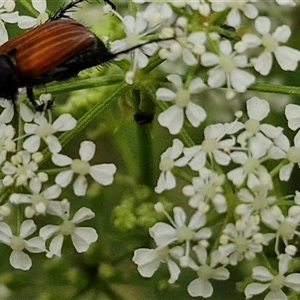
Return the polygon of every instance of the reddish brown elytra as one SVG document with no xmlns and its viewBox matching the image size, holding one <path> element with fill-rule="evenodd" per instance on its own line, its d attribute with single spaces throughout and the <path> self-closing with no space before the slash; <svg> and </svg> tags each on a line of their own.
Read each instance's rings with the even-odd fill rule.
<svg viewBox="0 0 300 300">
<path fill-rule="evenodd" d="M 32 88 L 36 85 L 48 83 L 56 80 L 58 81 L 67 79 L 76 75 L 82 70 L 101 64 L 114 58 L 119 54 L 112 54 L 95 34 L 78 22 L 66 16 L 65 13 L 73 7 L 86 0 L 74 0 L 61 9 L 56 13 L 44 24 L 38 26 L 8 41 L 0 47 L 0 67 L 1 71 L 0 82 L 0 96 L 9 100 L 16 101 L 19 87 L 26 87 L 29 99 L 34 106 L 38 109 L 40 108 L 34 99 Z M 105 1 L 109 4 L 116 8 L 110 1 Z"/>
</svg>

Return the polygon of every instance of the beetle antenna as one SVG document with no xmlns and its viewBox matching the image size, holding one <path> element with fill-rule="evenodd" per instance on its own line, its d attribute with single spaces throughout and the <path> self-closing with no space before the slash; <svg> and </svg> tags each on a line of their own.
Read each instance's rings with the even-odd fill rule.
<svg viewBox="0 0 300 300">
<path fill-rule="evenodd" d="M 127 53 L 132 51 L 136 49 L 142 48 L 142 47 L 152 43 L 154 43 L 166 41 L 177 39 L 174 37 L 170 37 L 168 38 L 160 38 L 145 42 L 146 43 L 139 44 L 124 50 L 114 53 L 113 54 L 115 57 L 123 54 L 127 54 Z"/>
</svg>

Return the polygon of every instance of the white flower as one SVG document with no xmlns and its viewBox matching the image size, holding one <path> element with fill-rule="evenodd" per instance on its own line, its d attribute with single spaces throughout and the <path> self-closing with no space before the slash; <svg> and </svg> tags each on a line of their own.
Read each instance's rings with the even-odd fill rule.
<svg viewBox="0 0 300 300">
<path fill-rule="evenodd" d="M 47 225 L 41 228 L 39 233 L 42 238 L 46 240 L 52 236 L 55 235 L 50 244 L 49 249 L 49 253 L 46 255 L 50 257 L 55 255 L 60 257 L 64 236 L 70 235 L 74 246 L 77 252 L 80 253 L 87 251 L 91 243 L 95 242 L 98 237 L 96 230 L 94 228 L 86 227 L 77 227 L 76 225 L 86 220 L 92 219 L 95 215 L 91 210 L 85 207 L 82 207 L 76 212 L 71 220 L 69 220 L 69 216 L 70 204 L 67 200 L 63 200 L 58 208 L 56 214 L 64 221 L 59 225 Z"/>
<path fill-rule="evenodd" d="M 37 12 L 39 12 L 39 14 L 37 18 L 34 18 L 30 16 L 20 16 L 18 22 L 18 26 L 22 29 L 26 29 L 45 23 L 48 19 L 48 15 L 46 12 L 47 7 L 47 3 L 46 0 L 32 0 L 32 5 Z"/>
<path fill-rule="evenodd" d="M 182 252 L 179 254 L 183 255 L 183 249 L 179 247 L 175 247 L 175 249 L 170 249 L 167 247 L 159 247 L 155 249 L 140 248 L 134 251 L 133 262 L 138 265 L 138 270 L 141 276 L 148 278 L 152 276 L 159 267 L 161 263 L 166 263 L 170 274 L 170 279 L 167 281 L 171 284 L 177 280 L 180 273 L 180 270 L 178 266 L 169 256 L 178 256 L 177 252 Z"/>
<path fill-rule="evenodd" d="M 70 170 L 65 170 L 59 173 L 55 178 L 55 182 L 62 187 L 66 187 L 72 180 L 74 174 L 78 174 L 78 176 L 75 180 L 73 186 L 74 192 L 77 196 L 81 196 L 85 195 L 87 188 L 87 180 L 85 176 L 89 174 L 94 180 L 103 185 L 110 185 L 113 181 L 113 177 L 116 171 L 116 168 L 114 164 L 100 164 L 91 166 L 89 162 L 94 156 L 96 147 L 94 143 L 89 141 L 83 141 L 80 145 L 79 153 L 80 159 L 72 159 L 65 155 L 54 153 L 52 156 L 52 160 L 55 165 L 62 166 L 70 166 Z"/>
<path fill-rule="evenodd" d="M 206 36 L 204 32 L 200 31 L 195 31 L 197 32 L 193 32 L 186 37 L 181 33 L 179 37 L 172 41 L 162 46 L 164 47 L 159 51 L 159 56 L 163 59 L 167 59 L 173 61 L 177 60 L 181 57 L 184 62 L 187 66 L 195 66 L 199 60 L 199 56 L 205 53 L 206 47 L 205 49 Z"/>
<path fill-rule="evenodd" d="M 283 214 L 279 207 L 274 206 L 271 211 L 273 219 L 270 223 L 265 224 L 277 232 L 273 234 L 273 239 L 275 236 L 275 251 L 278 256 L 280 254 L 279 245 L 279 239 L 281 238 L 285 246 L 289 246 L 289 241 L 292 240 L 295 235 L 299 237 L 300 233 L 297 229 L 299 225 L 300 221 L 300 206 L 294 205 L 289 208 L 287 217 Z"/>
<path fill-rule="evenodd" d="M 31 153 L 35 152 L 39 149 L 41 140 L 42 138 L 52 153 L 57 153 L 62 149 L 57 137 L 54 134 L 57 132 L 63 132 L 71 130 L 76 127 L 76 120 L 69 114 L 63 114 L 58 117 L 52 124 L 46 119 L 44 115 L 40 114 L 36 114 L 33 121 L 37 124 L 26 123 L 24 126 L 24 130 L 26 134 L 31 136 L 26 138 L 23 144 L 23 148 Z"/>
<path fill-rule="evenodd" d="M 149 27 L 154 27 L 158 25 L 161 26 L 165 26 L 171 22 L 174 17 L 173 16 L 173 11 L 170 6 L 166 3 L 160 3 L 162 4 L 156 3 L 151 3 L 151 4 L 147 6 L 145 10 L 142 13 L 142 17 L 149 22 Z"/>
<path fill-rule="evenodd" d="M 16 143 L 13 139 L 15 134 L 15 130 L 11 125 L 7 125 L 3 123 L 0 123 L 0 142 L 1 140 L 0 147 L 0 164 L 2 164 L 6 159 L 7 153 L 16 151 Z"/>
<path fill-rule="evenodd" d="M 207 162 L 208 157 L 211 162 L 215 160 L 219 164 L 224 166 L 229 164 L 231 160 L 229 153 L 231 148 L 235 145 L 235 138 L 223 139 L 226 134 L 232 133 L 230 124 L 225 124 L 217 123 L 219 124 L 208 125 L 204 130 L 204 139 L 201 144 L 188 148 L 184 148 L 184 153 L 185 157 L 189 160 L 189 166 L 194 170 L 199 171 Z"/>
<path fill-rule="evenodd" d="M 21 225 L 19 235 L 13 235 L 10 227 L 4 222 L 0 222 L 0 241 L 5 244 L 9 245 L 13 250 L 10 256 L 10 263 L 14 268 L 24 270 L 28 270 L 32 265 L 31 257 L 22 250 L 26 250 L 30 252 L 35 253 L 46 252 L 45 241 L 40 237 L 36 237 L 26 240 L 24 239 L 30 236 L 35 231 L 37 227 L 32 220 L 25 220 Z"/>
<path fill-rule="evenodd" d="M 263 251 L 263 245 L 268 243 L 272 236 L 262 234 L 259 230 L 261 229 L 257 226 L 255 218 L 249 218 L 247 219 L 242 219 L 238 220 L 235 224 L 229 223 L 226 226 L 220 239 L 221 244 L 218 249 L 219 253 L 223 260 L 227 259 L 229 264 L 234 265 L 243 260 L 244 258 L 248 260 L 252 260 L 256 257 L 256 253 L 259 253 Z"/>
<path fill-rule="evenodd" d="M 196 267 L 195 271 L 197 272 L 198 277 L 188 284 L 188 290 L 189 294 L 193 297 L 202 297 L 206 298 L 211 297 L 213 293 L 213 289 L 212 285 L 209 280 L 211 279 L 218 280 L 227 280 L 230 275 L 229 271 L 223 267 L 216 267 L 218 263 L 218 257 L 219 253 L 216 251 L 213 252 L 210 259 L 210 264 L 207 260 L 207 250 L 203 247 L 196 245 L 193 249 L 201 265 Z"/>
<path fill-rule="evenodd" d="M 41 190 L 42 186 L 41 184 L 30 185 L 30 188 L 32 193 L 30 194 L 12 193 L 9 199 L 11 203 L 18 204 L 24 203 L 27 204 L 32 204 L 25 207 L 25 215 L 27 218 L 31 218 L 35 215 L 40 215 L 40 214 L 44 215 L 53 211 L 53 207 L 61 204 L 57 201 L 51 201 L 57 198 L 61 192 L 61 187 L 58 185 L 53 185 L 44 190 Z"/>
<path fill-rule="evenodd" d="M 198 127 L 202 121 L 206 118 L 206 113 L 202 107 L 194 103 L 190 99 L 192 95 L 197 94 L 206 87 L 206 86 L 200 78 L 194 78 L 191 82 L 187 88 L 183 86 L 182 78 L 178 75 L 173 74 L 166 77 L 173 85 L 174 89 L 176 89 L 176 92 L 166 88 L 159 88 L 156 93 L 156 96 L 158 100 L 170 102 L 174 102 L 174 104 L 167 109 L 158 116 L 158 122 L 163 126 L 168 128 L 171 134 L 178 134 L 183 126 L 184 120 L 184 113 L 193 127 Z"/>
<path fill-rule="evenodd" d="M 258 11 L 257 8 L 252 4 L 248 2 L 257 2 L 257 0 L 247 0 L 239 1 L 241 0 L 233 1 L 225 1 L 213 0 L 209 0 L 212 4 L 212 10 L 218 12 L 223 11 L 228 8 L 230 8 L 231 9 L 227 15 L 226 22 L 227 20 L 228 26 L 229 25 L 236 28 L 240 27 L 241 21 L 240 11 L 242 11 L 247 18 L 253 19 L 258 15 Z"/>
<path fill-rule="evenodd" d="M 225 175 L 223 174 L 219 175 L 213 171 L 202 167 L 199 171 L 199 177 L 193 177 L 192 181 L 192 185 L 188 185 L 184 187 L 182 191 L 185 195 L 190 197 L 189 204 L 191 207 L 200 209 L 200 206 L 204 203 L 208 204 L 211 202 L 218 213 L 222 213 L 226 211 L 227 207 L 226 199 L 223 194 L 223 190 L 222 186 L 225 180 Z"/>
<path fill-rule="evenodd" d="M 43 172 L 38 172 L 38 164 L 43 158 L 42 154 L 38 152 L 31 154 L 24 150 L 18 152 L 11 157 L 11 162 L 7 161 L 6 160 L 2 168 L 2 172 L 6 175 L 3 180 L 3 185 L 8 186 L 14 183 L 18 186 L 23 185 L 27 185 L 29 181 L 32 185 L 34 181 L 44 182 L 48 180 L 48 176 Z"/>
<path fill-rule="evenodd" d="M 11 122 L 14 115 L 14 106 L 12 102 L 12 101 L 2 99 L 1 97 L 0 99 L 0 105 L 3 109 L 0 115 L 0 122 L 3 123 L 9 123 Z"/>
<path fill-rule="evenodd" d="M 270 189 L 273 187 L 273 182 L 271 177 L 268 171 L 261 163 L 261 161 L 251 156 L 251 155 L 247 156 L 247 154 L 243 152 L 236 151 L 231 154 L 232 161 L 236 163 L 241 165 L 241 166 L 231 170 L 227 174 L 227 178 L 233 182 L 237 186 L 241 186 L 246 179 L 247 188 L 248 186 L 252 190 L 263 187 Z"/>
<path fill-rule="evenodd" d="M 290 162 L 283 166 L 282 166 L 280 170 L 279 175 L 280 180 L 284 181 L 288 181 L 290 178 L 293 169 L 295 164 L 297 164 L 300 168 L 300 131 L 298 131 L 294 138 L 294 146 L 292 146 L 287 149 L 285 158 Z"/>
<path fill-rule="evenodd" d="M 291 30 L 287 25 L 283 25 L 277 28 L 273 34 L 270 34 L 271 22 L 269 18 L 265 17 L 258 17 L 255 21 L 255 27 L 257 31 L 261 34 L 261 37 L 257 37 L 257 36 L 253 34 L 247 33 L 242 37 L 242 42 L 245 43 L 247 48 L 252 48 L 262 46 L 266 49 L 256 58 L 251 60 L 256 71 L 263 75 L 268 75 L 272 67 L 273 62 L 272 53 L 274 53 L 278 63 L 283 70 L 288 71 L 293 71 L 295 70 L 300 59 L 300 51 L 287 46 L 281 46 L 280 43 L 286 43 L 291 34 Z"/>
<path fill-rule="evenodd" d="M 249 119 L 245 122 L 244 127 L 245 130 L 237 137 L 237 141 L 243 148 L 248 147 L 253 157 L 257 158 L 261 158 L 274 144 L 273 140 L 279 137 L 282 132 L 283 128 L 274 126 L 269 124 L 261 124 L 261 121 L 266 118 L 270 111 L 270 107 L 267 101 L 256 97 L 253 97 L 246 101 L 247 108 L 247 112 Z"/>
<path fill-rule="evenodd" d="M 260 218 L 264 224 L 271 224 L 273 221 L 272 212 L 272 208 L 276 201 L 276 196 L 268 196 L 268 189 L 264 188 L 261 188 L 257 191 L 251 193 L 247 188 L 242 188 L 238 193 L 238 197 L 243 203 L 238 205 L 236 208 L 236 213 L 240 214 L 244 218 L 248 219 L 252 215 L 256 216 L 257 214 Z"/>
<path fill-rule="evenodd" d="M 293 1 L 295 0 L 274 0 L 278 3 L 277 4 L 281 5 L 294 6 L 297 4 Z"/>
<path fill-rule="evenodd" d="M 164 211 L 165 214 L 167 214 L 172 224 L 172 225 L 163 222 L 159 222 L 152 226 L 149 230 L 151 236 L 154 240 L 157 246 L 164 247 L 169 245 L 176 241 L 181 243 L 185 243 L 189 244 L 192 240 L 201 243 L 207 244 L 207 240 L 211 235 L 211 229 L 202 227 L 206 224 L 206 216 L 197 212 L 192 216 L 188 224 L 186 224 L 187 217 L 184 211 L 181 207 L 175 207 L 173 210 L 174 220 Z M 188 256 L 189 252 L 184 255 Z"/>
<path fill-rule="evenodd" d="M 172 173 L 171 171 L 174 166 L 178 166 L 179 167 L 184 166 L 187 162 L 187 160 L 183 158 L 180 158 L 181 155 L 183 150 L 183 145 L 181 141 L 177 139 L 175 139 L 174 138 L 172 147 L 169 147 L 161 156 L 160 165 L 159 163 L 159 168 L 161 172 L 158 179 L 157 186 L 155 187 L 155 191 L 156 193 L 160 193 L 164 191 L 164 190 L 168 190 L 173 189 L 176 185 L 176 181 L 175 177 Z"/>
<path fill-rule="evenodd" d="M 219 50 L 220 48 L 219 56 L 213 53 L 208 52 L 204 53 L 201 57 L 201 64 L 206 67 L 216 66 L 208 71 L 208 85 L 214 88 L 221 87 L 226 83 L 228 88 L 231 89 L 232 86 L 235 91 L 242 93 L 246 91 L 247 87 L 255 82 L 255 77 L 251 74 L 241 69 L 248 66 L 247 59 L 246 55 L 238 55 L 234 52 L 232 52 L 232 46 L 228 40 L 224 40 L 219 43 Z"/>
<path fill-rule="evenodd" d="M 285 115 L 288 121 L 288 126 L 290 129 L 294 131 L 300 127 L 300 106 L 298 105 L 292 104 L 288 104 L 285 108 Z"/>
<path fill-rule="evenodd" d="M 115 41 L 111 44 L 111 53 L 117 53 L 143 43 L 145 43 L 140 40 L 147 34 L 154 30 L 156 28 L 148 28 L 148 22 L 144 19 L 142 14 L 138 14 L 135 19 L 133 16 L 125 16 L 122 20 L 125 28 L 124 29 L 126 36 L 124 39 Z M 132 68 L 125 77 L 125 79 L 128 78 L 127 83 L 132 85 L 134 75 L 137 69 L 141 69 L 147 66 L 149 60 L 149 56 L 151 56 L 157 51 L 158 47 L 156 43 L 152 43 L 138 48 L 130 52 L 129 56 L 133 58 Z"/>
<path fill-rule="evenodd" d="M 300 273 L 293 273 L 288 275 L 284 275 L 288 270 L 289 265 L 292 259 L 289 255 L 285 254 L 281 254 L 279 257 L 278 270 L 278 274 L 274 275 L 266 268 L 262 266 L 257 266 L 252 269 L 252 278 L 255 280 L 262 282 L 263 283 L 252 283 L 248 284 L 244 292 L 247 299 L 251 299 L 254 295 L 258 295 L 270 288 L 270 292 L 264 297 L 264 300 L 269 300 L 273 299 L 280 300 L 287 300 L 288 298 L 286 294 L 281 290 L 285 287 L 289 288 L 299 293 L 300 291 Z"/>
</svg>

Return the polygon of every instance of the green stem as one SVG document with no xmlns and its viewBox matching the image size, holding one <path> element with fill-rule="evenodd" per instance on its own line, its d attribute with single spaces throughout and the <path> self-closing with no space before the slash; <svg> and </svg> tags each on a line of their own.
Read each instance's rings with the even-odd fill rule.
<svg viewBox="0 0 300 300">
<path fill-rule="evenodd" d="M 124 75 L 110 75 L 108 76 L 102 76 L 94 78 L 82 79 L 78 80 L 78 78 L 71 80 L 63 82 L 59 82 L 51 83 L 45 86 L 41 86 L 36 88 L 35 89 L 36 94 L 51 93 L 55 94 L 66 93 L 71 92 L 77 90 L 87 89 L 105 86 L 111 86 L 109 85 L 119 84 L 124 81 Z"/>
<path fill-rule="evenodd" d="M 63 133 L 59 138 L 61 145 L 64 146 L 76 135 L 80 132 L 107 108 L 110 104 L 128 91 L 130 87 L 126 83 L 121 84 L 113 91 L 105 97 L 97 104 L 80 118 L 77 123 L 77 126 L 73 130 Z M 51 154 L 47 147 L 43 152 L 44 158 L 41 164 L 45 162 L 50 158 Z"/>
<path fill-rule="evenodd" d="M 152 141 L 150 132 L 150 128 L 151 124 L 137 125 L 136 124 L 138 136 L 139 146 L 139 151 L 140 173 L 140 179 L 141 183 L 150 187 L 150 188 L 154 188 L 153 183 L 153 160 Z"/>
<path fill-rule="evenodd" d="M 282 94 L 295 95 L 300 96 L 300 87 L 296 86 L 281 86 L 273 84 L 257 83 L 256 83 L 247 88 L 250 90 L 268 93 L 273 93 Z"/>
<path fill-rule="evenodd" d="M 28 1 L 30 0 L 19 0 L 18 2 L 29 12 L 32 17 L 37 17 L 39 16 L 39 12 L 34 9 L 31 2 Z"/>
</svg>

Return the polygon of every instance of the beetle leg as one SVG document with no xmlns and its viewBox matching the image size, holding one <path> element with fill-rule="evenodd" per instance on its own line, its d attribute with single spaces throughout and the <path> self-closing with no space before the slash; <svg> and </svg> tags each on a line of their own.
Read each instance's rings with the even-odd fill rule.
<svg viewBox="0 0 300 300">
<path fill-rule="evenodd" d="M 34 97 L 33 90 L 33 88 L 31 87 L 26 87 L 26 93 L 28 98 L 32 105 L 36 108 L 38 105 Z"/>
<path fill-rule="evenodd" d="M 26 92 L 29 100 L 30 102 L 34 107 L 36 111 L 42 112 L 46 110 L 51 108 L 53 104 L 53 99 L 46 101 L 48 102 L 43 103 L 39 103 L 35 100 L 33 92 L 33 88 L 28 86 L 26 88 Z"/>
</svg>

